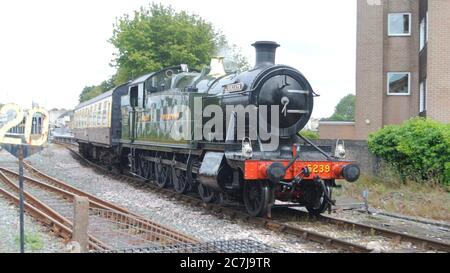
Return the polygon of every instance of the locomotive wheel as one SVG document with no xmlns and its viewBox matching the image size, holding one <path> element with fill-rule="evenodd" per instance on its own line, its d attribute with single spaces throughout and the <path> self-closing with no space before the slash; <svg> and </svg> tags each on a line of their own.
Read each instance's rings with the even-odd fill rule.
<svg viewBox="0 0 450 273">
<path fill-rule="evenodd" d="M 246 181 L 244 185 L 243 196 L 246 209 L 249 214 L 254 217 L 263 217 L 269 215 L 270 206 L 269 205 L 271 202 L 271 189 L 269 185 L 265 182 L 259 181 Z"/>
<path fill-rule="evenodd" d="M 149 173 L 150 169 L 149 162 L 145 160 L 143 155 L 140 155 L 138 158 L 139 161 L 138 162 L 137 167 L 138 165 L 137 174 L 141 177 L 147 179 L 149 178 Z"/>
<path fill-rule="evenodd" d="M 193 157 L 188 161 L 187 174 L 186 172 L 187 184 L 188 184 L 190 188 L 195 187 L 195 185 L 197 185 L 197 189 L 200 196 L 203 202 L 207 203 L 211 203 L 216 201 L 217 197 L 217 195 L 214 190 L 208 187 L 203 185 L 197 181 L 197 176 L 196 169 L 197 171 L 200 167 L 200 163 L 198 159 L 199 158 Z"/>
<path fill-rule="evenodd" d="M 214 202 L 217 198 L 217 196 L 214 190 L 200 183 L 198 185 L 198 192 L 202 200 L 206 203 L 210 203 Z"/>
<path fill-rule="evenodd" d="M 181 170 L 173 168 L 172 169 L 173 187 L 177 193 L 183 194 L 187 192 L 189 190 L 190 186 L 187 180 L 187 176 L 185 172 Z"/>
<path fill-rule="evenodd" d="M 306 206 L 306 208 L 310 215 L 317 216 L 323 213 L 328 210 L 331 205 L 330 204 L 327 200 L 324 195 L 328 195 L 328 198 L 331 199 L 332 189 L 328 186 L 325 187 L 326 191 L 326 193 L 325 191 L 320 199 L 320 202 L 315 206 Z"/>
<path fill-rule="evenodd" d="M 199 162 L 198 158 L 194 157 L 193 157 L 188 160 L 186 175 L 186 178 L 188 183 L 191 188 L 198 183 L 197 178 L 197 173 L 194 172 L 194 169 L 199 169 L 201 165 Z"/>
<path fill-rule="evenodd" d="M 148 166 L 149 170 L 148 169 L 149 175 L 149 180 L 151 181 L 155 181 L 156 179 L 156 164 L 153 162 L 149 162 Z"/>
<path fill-rule="evenodd" d="M 156 165 L 156 170 L 155 174 L 156 178 L 155 181 L 158 187 L 163 188 L 167 187 L 171 181 L 171 173 L 172 175 L 171 169 L 169 166 L 158 163 Z"/>
</svg>

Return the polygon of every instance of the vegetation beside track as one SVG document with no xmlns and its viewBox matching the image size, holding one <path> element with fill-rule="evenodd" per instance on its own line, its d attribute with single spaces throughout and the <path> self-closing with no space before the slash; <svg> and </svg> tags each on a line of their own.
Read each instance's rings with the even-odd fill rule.
<svg viewBox="0 0 450 273">
<path fill-rule="evenodd" d="M 389 167 L 400 179 L 405 184 L 411 181 L 427 185 L 439 184 L 450 187 L 450 125 L 440 123 L 431 119 L 419 118 L 414 118 L 400 125 L 393 125 L 387 126 L 378 132 L 369 136 L 369 147 L 371 152 L 383 159 Z"/>
<path fill-rule="evenodd" d="M 30 233 L 25 233 L 25 247 L 27 250 L 36 251 L 42 250 L 44 246 L 44 242 L 40 235 L 38 233 L 32 232 Z M 17 235 L 15 238 L 15 242 L 18 247 L 20 243 L 20 237 Z"/>
<path fill-rule="evenodd" d="M 342 183 L 342 188 L 335 191 L 337 197 L 345 199 L 356 199 L 362 201 L 362 192 L 369 189 L 369 196 L 368 198 L 370 207 L 388 212 L 417 217 L 427 218 L 442 221 L 446 221 L 450 222 L 450 193 L 446 187 L 435 184 L 431 185 L 410 181 L 403 183 L 397 179 L 393 179 L 365 177 L 361 177 L 357 183 Z"/>
</svg>

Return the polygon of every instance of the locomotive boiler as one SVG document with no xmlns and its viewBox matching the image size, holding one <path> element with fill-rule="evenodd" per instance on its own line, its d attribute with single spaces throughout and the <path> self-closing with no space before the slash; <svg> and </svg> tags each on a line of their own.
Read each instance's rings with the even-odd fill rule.
<svg viewBox="0 0 450 273">
<path fill-rule="evenodd" d="M 359 177 L 360 171 L 358 165 L 353 162 L 334 157 L 299 134 L 308 122 L 313 110 L 315 93 L 304 75 L 292 67 L 274 64 L 278 43 L 262 41 L 253 44 L 256 50 L 256 64 L 252 69 L 243 72 L 229 71 L 223 64 L 223 58 L 214 58 L 209 66 L 200 71 L 190 71 L 187 65 L 175 66 L 145 75 L 81 105 L 75 111 L 75 137 L 84 156 L 101 162 L 115 170 L 129 172 L 161 187 L 172 187 L 179 193 L 196 191 L 204 202 L 215 202 L 226 198 L 236 200 L 244 204 L 248 213 L 253 216 L 269 216 L 276 200 L 303 206 L 312 214 L 321 214 L 333 205 L 332 190 L 339 178 L 354 183 Z"/>
</svg>

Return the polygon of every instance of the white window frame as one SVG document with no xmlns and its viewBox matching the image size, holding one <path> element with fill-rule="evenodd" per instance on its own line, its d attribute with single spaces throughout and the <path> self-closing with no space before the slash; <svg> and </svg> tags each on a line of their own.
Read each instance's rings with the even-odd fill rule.
<svg viewBox="0 0 450 273">
<path fill-rule="evenodd" d="M 427 79 L 424 79 L 423 81 L 419 83 L 419 113 L 421 113 L 427 111 L 428 102 L 427 97 L 427 86 L 428 82 Z M 423 109 L 422 110 L 422 105 L 425 108 Z"/>
<path fill-rule="evenodd" d="M 422 18 L 419 25 L 419 50 L 422 51 L 425 47 L 427 43 L 426 38 L 426 26 L 427 28 L 426 18 Z"/>
<path fill-rule="evenodd" d="M 405 12 L 401 13 L 389 13 L 388 16 L 388 36 L 391 37 L 406 37 L 411 36 L 412 24 L 412 14 L 410 13 Z M 408 15 L 409 17 L 409 33 L 396 34 L 392 34 L 391 31 L 391 23 L 390 25 L 391 17 L 394 15 Z"/>
<path fill-rule="evenodd" d="M 424 18 L 423 17 L 419 24 L 419 44 L 420 49 L 419 52 L 420 52 L 427 46 L 429 37 L 429 33 L 428 10 Z M 425 25 L 423 31 L 424 32 L 422 35 L 422 23 L 423 21 Z M 423 41 L 423 45 L 422 43 Z"/>
<path fill-rule="evenodd" d="M 410 96 L 411 94 L 411 72 L 388 72 L 387 75 L 387 95 L 390 96 Z M 390 90 L 390 76 L 393 74 L 408 74 L 408 93 L 391 93 Z"/>
</svg>

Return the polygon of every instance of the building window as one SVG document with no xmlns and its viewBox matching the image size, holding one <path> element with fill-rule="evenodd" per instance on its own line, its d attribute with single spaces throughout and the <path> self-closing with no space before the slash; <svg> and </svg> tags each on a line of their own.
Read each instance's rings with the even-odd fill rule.
<svg viewBox="0 0 450 273">
<path fill-rule="evenodd" d="M 427 84 L 426 80 L 425 80 L 420 83 L 420 87 L 419 108 L 419 112 L 422 113 L 426 111 L 427 109 L 427 103 L 426 99 L 427 93 Z"/>
<path fill-rule="evenodd" d="M 389 36 L 410 36 L 411 34 L 411 14 L 409 13 L 393 13 L 388 15 L 388 30 Z"/>
<path fill-rule="evenodd" d="M 388 73 L 388 84 L 387 88 L 388 92 L 388 95 L 396 95 L 400 96 L 405 95 L 410 95 L 410 82 L 411 74 L 408 72 L 390 72 L 392 73 Z"/>
</svg>

